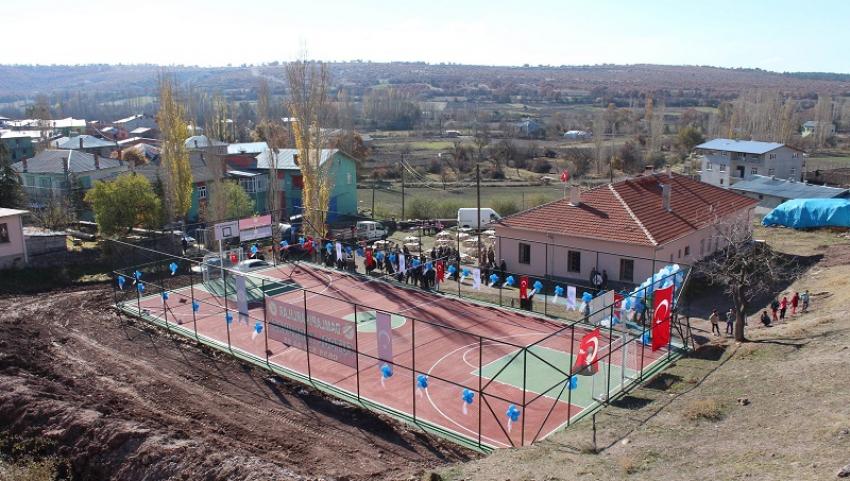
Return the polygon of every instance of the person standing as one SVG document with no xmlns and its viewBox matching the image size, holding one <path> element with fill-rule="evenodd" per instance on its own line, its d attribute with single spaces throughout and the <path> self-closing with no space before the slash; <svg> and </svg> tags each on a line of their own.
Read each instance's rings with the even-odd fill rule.
<svg viewBox="0 0 850 481">
<path fill-rule="evenodd" d="M 801 305 L 802 309 L 801 309 L 803 313 L 807 312 L 807 311 L 809 307 L 810 298 L 809 291 L 805 290 L 803 294 L 801 296 Z"/>
<path fill-rule="evenodd" d="M 711 324 L 712 334 L 716 333 L 717 337 L 721 335 L 719 328 L 719 317 L 717 309 L 713 309 L 711 315 L 709 316 L 709 320 Z"/>
<path fill-rule="evenodd" d="M 735 315 L 734 311 L 731 307 L 726 314 L 726 334 L 732 336 L 730 335 L 734 335 L 734 329 Z"/>
<path fill-rule="evenodd" d="M 786 312 L 788 305 L 788 301 L 787 296 L 783 296 L 780 302 L 780 320 L 784 320 Z"/>
<path fill-rule="evenodd" d="M 778 300 L 774 299 L 771 303 L 770 307 L 772 312 L 772 318 L 774 322 L 778 321 L 778 316 L 777 314 L 780 307 L 780 304 Z"/>
<path fill-rule="evenodd" d="M 795 291 L 794 294 L 791 299 L 791 313 L 792 315 L 796 315 L 797 308 L 799 304 L 800 297 L 799 293 Z"/>
</svg>

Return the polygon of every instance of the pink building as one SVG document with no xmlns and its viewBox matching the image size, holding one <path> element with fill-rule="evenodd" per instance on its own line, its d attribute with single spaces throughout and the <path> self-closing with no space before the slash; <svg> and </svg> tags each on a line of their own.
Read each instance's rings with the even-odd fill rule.
<svg viewBox="0 0 850 481">
<path fill-rule="evenodd" d="M 29 213 L 23 210 L 0 208 L 0 269 L 4 269 L 16 267 L 23 267 L 27 262 L 27 257 L 26 246 L 23 231 L 22 215 Z"/>
<path fill-rule="evenodd" d="M 496 235 L 497 261 L 504 258 L 509 272 L 543 278 L 577 279 L 588 282 L 593 271 L 606 273 L 609 281 L 627 284 L 640 283 L 669 262 L 689 265 L 723 247 L 715 228 L 729 222 L 746 222 L 751 226 L 753 210 L 759 201 L 678 174 L 664 173 L 649 173 L 580 193 L 576 186 L 568 199 L 562 199 L 505 217 L 493 225 Z"/>
</svg>

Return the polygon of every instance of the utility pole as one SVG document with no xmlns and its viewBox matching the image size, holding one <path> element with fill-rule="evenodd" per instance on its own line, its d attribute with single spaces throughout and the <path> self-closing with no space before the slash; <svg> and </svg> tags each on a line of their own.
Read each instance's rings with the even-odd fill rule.
<svg viewBox="0 0 850 481">
<path fill-rule="evenodd" d="M 481 228 L 482 230 L 481 221 L 481 208 L 480 185 L 480 162 L 476 162 L 476 181 L 477 203 L 477 216 L 478 220 L 477 224 L 478 228 L 477 230 L 476 261 L 481 268 Z"/>
<path fill-rule="evenodd" d="M 405 177 L 404 170 L 402 167 L 401 174 L 401 183 L 402 181 L 401 188 L 402 199 L 401 208 L 401 221 L 404 221 L 405 215 Z M 403 159 L 403 154 L 402 157 Z"/>
<path fill-rule="evenodd" d="M 375 206 L 375 185 L 373 181 L 372 188 L 372 196 L 371 215 L 371 216 L 374 221 L 375 215 L 375 210 L 374 212 Z"/>
</svg>

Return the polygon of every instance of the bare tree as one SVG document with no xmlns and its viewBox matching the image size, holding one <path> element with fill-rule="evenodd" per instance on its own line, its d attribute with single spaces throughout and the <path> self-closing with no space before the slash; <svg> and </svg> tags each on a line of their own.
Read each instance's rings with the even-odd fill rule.
<svg viewBox="0 0 850 481">
<path fill-rule="evenodd" d="M 299 152 L 299 167 L 301 171 L 303 184 L 302 192 L 303 218 L 305 222 L 305 232 L 315 237 L 321 237 L 325 234 L 331 187 L 328 169 L 330 162 L 322 163 L 322 157 L 325 141 L 321 127 L 327 111 L 330 80 L 328 68 L 324 63 L 304 60 L 288 63 L 286 70 L 290 93 L 288 105 L 289 114 L 297 120 L 292 123 L 296 146 Z"/>
<path fill-rule="evenodd" d="M 711 283 L 723 286 L 725 293 L 731 297 L 735 314 L 734 335 L 736 341 L 745 343 L 744 325 L 747 309 L 755 298 L 770 293 L 777 284 L 794 278 L 799 271 L 799 267 L 771 249 L 766 243 L 755 241 L 752 234 L 752 224 L 747 215 L 716 223 L 712 240 L 718 250 L 714 255 L 701 262 L 697 267 L 698 271 L 707 277 Z"/>
</svg>

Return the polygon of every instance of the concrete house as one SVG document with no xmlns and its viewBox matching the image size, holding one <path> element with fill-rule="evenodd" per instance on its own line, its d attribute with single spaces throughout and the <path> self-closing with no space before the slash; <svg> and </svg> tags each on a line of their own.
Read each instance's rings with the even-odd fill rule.
<svg viewBox="0 0 850 481">
<path fill-rule="evenodd" d="M 287 216 L 301 214 L 303 181 L 298 161 L 298 151 L 294 149 L 280 149 L 275 155 L 264 142 L 230 144 L 228 148 L 227 163 L 230 168 L 242 171 L 267 173 L 272 162 L 276 162 L 278 173 L 279 191 L 282 197 L 278 203 L 285 211 Z M 332 222 L 345 217 L 357 215 L 357 163 L 354 158 L 337 149 L 323 149 L 321 161 L 323 165 L 329 163 L 328 170 L 332 187 L 329 208 L 328 220 Z"/>
<path fill-rule="evenodd" d="M 101 156 L 109 156 L 118 149 L 118 145 L 115 141 L 103 139 L 89 135 L 77 135 L 69 137 L 63 137 L 51 142 L 56 149 L 67 150 L 76 150 L 92 154 L 97 154 Z"/>
<path fill-rule="evenodd" d="M 4 208 L 0 208 L 0 269 L 22 267 L 28 262 L 26 244 L 23 232 L 23 227 L 22 216 L 28 213 L 26 210 L 20 210 Z"/>
<path fill-rule="evenodd" d="M 754 175 L 747 179 L 736 183 L 729 189 L 759 201 L 759 207 L 774 208 L 785 201 L 793 199 L 836 198 L 850 198 L 850 192 L 847 188 L 830 187 L 774 177 Z"/>
<path fill-rule="evenodd" d="M 496 232 L 497 260 L 504 259 L 509 272 L 543 278 L 589 281 L 592 270 L 607 273 L 609 281 L 628 285 L 642 282 L 666 263 L 691 264 L 723 247 L 714 230 L 726 222 L 747 222 L 749 226 L 757 201 L 730 191 L 677 174 L 665 173 L 650 173 L 580 193 L 575 186 L 569 197 L 502 218 L 491 226 Z"/>
<path fill-rule="evenodd" d="M 824 137 L 830 137 L 834 135 L 836 131 L 835 126 L 832 122 L 822 122 L 811 120 L 803 123 L 801 130 L 801 137 L 808 137 L 820 130 L 824 130 Z"/>
<path fill-rule="evenodd" d="M 802 180 L 805 167 L 804 152 L 781 143 L 724 139 L 720 138 L 712 140 L 696 146 L 695 151 L 701 158 L 700 181 L 725 188 L 752 175 L 763 175 L 780 178 Z"/>
<path fill-rule="evenodd" d="M 4 131 L 0 131 L 0 140 L 6 149 L 9 160 L 14 163 L 23 159 L 34 156 L 34 147 L 33 140 L 27 132 Z"/>
<path fill-rule="evenodd" d="M 19 174 L 22 180 L 24 189 L 32 203 L 36 205 L 40 204 L 51 197 L 60 196 L 66 197 L 75 189 L 80 189 L 84 192 L 93 186 L 94 181 L 109 178 L 116 174 L 127 170 L 127 165 L 119 160 L 74 150 L 65 150 L 47 149 L 33 157 L 12 164 L 12 168 Z"/>
</svg>

